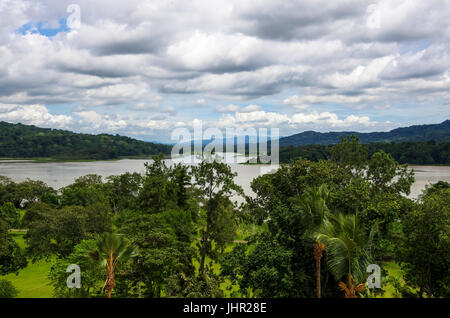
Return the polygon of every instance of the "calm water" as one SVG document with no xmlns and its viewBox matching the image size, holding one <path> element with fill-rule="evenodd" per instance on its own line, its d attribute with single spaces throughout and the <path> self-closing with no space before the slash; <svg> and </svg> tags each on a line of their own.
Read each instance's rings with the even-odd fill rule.
<svg viewBox="0 0 450 318">
<path fill-rule="evenodd" d="M 53 188 L 58 189 L 73 183 L 74 179 L 87 174 L 96 174 L 106 177 L 112 175 L 118 175 L 127 172 L 136 172 L 141 173 L 145 172 L 144 163 L 151 160 L 123 159 L 125 160 L 113 161 L 77 162 L 47 163 L 35 163 L 23 161 L 6 161 L 0 160 L 0 175 L 6 176 L 17 182 L 23 181 L 28 178 L 43 181 Z M 417 197 L 424 188 L 426 184 L 434 183 L 440 180 L 450 182 L 450 166 L 410 166 L 415 172 L 416 182 L 414 183 L 410 197 Z M 261 165 L 249 165 L 231 164 L 232 170 L 238 174 L 234 181 L 241 186 L 248 195 L 253 195 L 250 186 L 250 182 L 256 177 L 277 167 Z"/>
</svg>

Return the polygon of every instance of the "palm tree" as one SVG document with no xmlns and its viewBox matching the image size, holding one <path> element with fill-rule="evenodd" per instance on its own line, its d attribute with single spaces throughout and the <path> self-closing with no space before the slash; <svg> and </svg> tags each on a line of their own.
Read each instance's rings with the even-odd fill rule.
<svg viewBox="0 0 450 318">
<path fill-rule="evenodd" d="M 325 250 L 325 244 L 324 244 L 320 242 L 316 242 L 314 246 L 314 256 L 316 263 L 316 276 L 317 294 L 317 298 L 321 298 L 321 259 L 323 255 L 323 251 Z"/>
<path fill-rule="evenodd" d="M 368 236 L 360 226 L 357 214 L 353 215 L 338 214 L 328 216 L 319 230 L 317 234 L 317 240 L 325 244 L 328 257 L 328 266 L 335 279 L 339 280 L 347 275 L 347 284 L 341 281 L 339 284 L 340 289 L 344 291 L 347 298 L 351 298 L 356 297 L 356 292 L 360 292 L 364 290 L 364 284 L 355 285 L 355 281 L 362 282 L 366 275 L 366 268 L 371 262 L 371 248 L 373 236 L 377 230 L 375 225 Z"/>
<path fill-rule="evenodd" d="M 106 269 L 106 280 L 102 290 L 102 294 L 106 288 L 108 294 L 108 298 L 111 298 L 112 291 L 115 287 L 115 282 L 114 273 L 119 261 L 123 263 L 129 260 L 130 258 L 135 256 L 135 249 L 127 243 L 123 236 L 113 233 L 103 233 L 96 241 L 96 249 L 87 249 L 88 257 L 97 262 L 101 263 Z"/>
<path fill-rule="evenodd" d="M 303 209 L 309 216 L 311 220 L 312 228 L 311 236 L 315 237 L 315 233 L 322 225 L 327 216 L 329 212 L 326 203 L 326 199 L 328 196 L 328 191 L 326 185 L 322 185 L 318 188 L 310 188 L 305 191 L 302 202 Z M 314 245 L 314 256 L 316 263 L 316 276 L 317 294 L 317 298 L 321 298 L 321 261 L 323 254 L 324 249 L 325 251 L 325 246 L 322 242 L 316 241 Z"/>
</svg>

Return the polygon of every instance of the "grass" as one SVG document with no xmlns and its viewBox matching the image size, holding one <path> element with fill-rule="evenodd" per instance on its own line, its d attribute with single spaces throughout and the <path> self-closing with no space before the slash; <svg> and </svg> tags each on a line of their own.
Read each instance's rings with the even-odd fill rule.
<svg viewBox="0 0 450 318">
<path fill-rule="evenodd" d="M 53 288 L 49 285 L 49 281 L 47 275 L 52 265 L 52 261 L 47 261 L 43 260 L 33 263 L 29 260 L 28 266 L 18 272 L 18 275 L 12 273 L 4 276 L 0 276 L 0 278 L 8 280 L 19 290 L 18 298 L 51 298 L 53 295 Z M 25 233 L 15 232 L 10 233 L 21 248 L 25 248 L 26 244 L 23 237 Z"/>
<path fill-rule="evenodd" d="M 13 273 L 0 277 L 10 281 L 19 291 L 18 298 L 51 298 L 53 295 L 53 289 L 49 284 L 48 286 L 49 281 L 47 275 L 51 267 L 52 263 L 45 261 L 40 261 L 33 264 L 31 261 L 27 267 L 19 271 L 19 274 L 17 275 Z"/>
<path fill-rule="evenodd" d="M 399 264 L 392 261 L 390 262 L 386 262 L 382 264 L 382 268 L 386 270 L 388 272 L 388 276 L 391 276 L 399 280 L 399 281 L 403 286 L 405 283 L 403 279 L 403 272 Z M 383 298 L 395 298 L 399 296 L 396 294 L 396 290 L 392 283 L 388 282 L 387 282 L 383 284 L 384 295 Z"/>
</svg>

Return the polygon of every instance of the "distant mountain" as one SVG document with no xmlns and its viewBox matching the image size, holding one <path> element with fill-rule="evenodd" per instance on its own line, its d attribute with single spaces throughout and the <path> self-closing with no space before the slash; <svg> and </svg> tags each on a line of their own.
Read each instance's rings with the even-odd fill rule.
<svg viewBox="0 0 450 318">
<path fill-rule="evenodd" d="M 359 137 L 361 143 L 366 144 L 376 142 L 395 142 L 418 141 L 425 141 L 434 140 L 437 142 L 450 142 L 450 120 L 447 120 L 439 124 L 421 125 L 416 125 L 408 127 L 394 129 L 388 132 L 381 132 L 363 133 L 350 131 L 342 132 L 333 132 L 323 133 L 312 131 L 307 131 L 280 139 L 280 146 L 294 146 L 318 144 L 325 145 L 335 144 L 340 142 L 340 137 L 346 137 L 353 134 Z"/>
<path fill-rule="evenodd" d="M 118 158 L 122 156 L 145 156 L 157 154 L 169 154 L 172 148 L 168 145 L 146 142 L 123 136 L 106 134 L 92 135 L 94 134 L 81 134 L 63 130 L 52 129 L 20 124 L 13 124 L 5 122 L 0 122 L 0 158 L 44 158 L 66 159 L 70 160 L 77 159 L 111 159 Z"/>
</svg>

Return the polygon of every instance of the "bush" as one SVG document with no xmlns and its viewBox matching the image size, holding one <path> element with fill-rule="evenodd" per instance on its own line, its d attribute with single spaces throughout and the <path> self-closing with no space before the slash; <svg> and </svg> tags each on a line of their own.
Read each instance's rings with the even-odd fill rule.
<svg viewBox="0 0 450 318">
<path fill-rule="evenodd" d="M 10 281 L 4 279 L 0 279 L 0 298 L 15 298 L 19 293 L 19 292 Z"/>
</svg>

